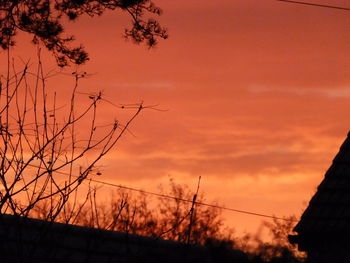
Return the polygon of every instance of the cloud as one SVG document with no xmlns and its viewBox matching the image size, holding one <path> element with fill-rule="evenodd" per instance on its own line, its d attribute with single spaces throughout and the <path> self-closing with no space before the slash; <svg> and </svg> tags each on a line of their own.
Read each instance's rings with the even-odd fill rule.
<svg viewBox="0 0 350 263">
<path fill-rule="evenodd" d="M 172 83 L 168 82 L 138 82 L 132 83 L 134 82 L 130 82 L 128 83 L 120 83 L 116 84 L 115 88 L 120 89 L 133 89 L 137 88 L 138 89 L 147 89 L 147 90 L 155 92 L 160 89 L 170 89 L 174 87 Z"/>
<path fill-rule="evenodd" d="M 251 93 L 255 94 L 268 93 L 279 93 L 292 94 L 300 96 L 325 96 L 329 98 L 349 98 L 350 96 L 350 86 L 340 87 L 336 87 L 318 88 L 310 87 L 306 88 L 302 87 L 285 87 L 267 86 L 255 85 L 251 85 L 248 89 Z"/>
<path fill-rule="evenodd" d="M 324 171 L 330 163 L 338 148 L 342 138 L 336 142 L 322 130 L 313 132 L 313 134 L 305 130 L 295 134 L 294 132 L 282 134 L 269 134 L 258 131 L 249 133 L 222 134 L 219 138 L 205 133 L 195 136 L 191 135 L 187 138 L 182 138 L 187 142 L 175 140 L 155 143 L 150 141 L 132 144 L 128 143 L 112 156 L 113 162 L 108 163 L 108 170 L 115 171 L 117 177 L 138 180 L 142 178 L 156 179 L 171 174 L 193 177 L 200 175 L 216 178 L 233 178 L 243 176 L 257 177 L 262 175 L 273 177 L 298 173 L 315 173 L 315 171 Z"/>
</svg>

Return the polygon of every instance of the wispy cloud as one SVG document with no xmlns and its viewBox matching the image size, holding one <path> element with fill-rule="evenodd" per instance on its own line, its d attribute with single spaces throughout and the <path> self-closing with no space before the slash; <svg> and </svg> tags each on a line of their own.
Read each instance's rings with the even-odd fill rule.
<svg viewBox="0 0 350 263">
<path fill-rule="evenodd" d="M 247 89 L 252 93 L 281 93 L 292 94 L 300 96 L 325 96 L 331 98 L 350 98 L 350 86 L 340 87 L 319 88 L 309 87 L 311 88 L 297 87 L 286 87 L 266 86 L 256 85 L 252 85 Z"/>
<path fill-rule="evenodd" d="M 156 89 L 169 89 L 173 88 L 173 84 L 169 82 L 135 82 L 125 83 L 121 82 L 123 83 L 118 83 L 114 86 L 117 88 L 135 88 Z"/>
</svg>

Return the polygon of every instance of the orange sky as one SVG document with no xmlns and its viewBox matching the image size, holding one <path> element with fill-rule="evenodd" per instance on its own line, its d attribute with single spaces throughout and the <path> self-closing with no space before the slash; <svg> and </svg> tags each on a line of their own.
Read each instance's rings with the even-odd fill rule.
<svg viewBox="0 0 350 263">
<path fill-rule="evenodd" d="M 159 183 L 166 183 L 170 175 L 178 183 L 185 182 L 195 189 L 198 176 L 202 176 L 201 190 L 205 192 L 208 200 L 215 200 L 228 207 L 280 216 L 299 215 L 314 192 L 350 128 L 350 71 L 349 38 L 350 12 L 284 3 L 272 0 L 222 0 L 218 1 L 198 0 L 157 1 L 165 12 L 160 19 L 169 29 L 170 38 L 152 50 L 126 42 L 122 38 L 123 27 L 127 25 L 129 19 L 126 15 L 110 14 L 94 19 L 83 18 L 67 27 L 67 31 L 76 35 L 78 43 L 83 43 L 90 55 L 91 61 L 80 69 L 94 75 L 82 81 L 81 89 L 87 92 L 102 90 L 108 100 L 118 103 L 131 103 L 143 101 L 147 104 L 158 104 L 167 112 L 145 111 L 132 127 L 135 137 L 129 135 L 125 137 L 114 152 L 102 162 L 104 173 L 102 180 L 151 190 L 155 190 Z M 255 232 L 262 218 L 224 212 L 228 224 L 235 227 L 239 233 L 244 231 Z M 14 53 L 25 59 L 29 58 L 28 51 L 35 48 L 27 42 L 20 42 Z M 346 0 L 332 1 L 320 0 L 316 3 L 346 6 Z M 115 118 L 115 114 L 108 112 L 107 117 Z"/>
</svg>

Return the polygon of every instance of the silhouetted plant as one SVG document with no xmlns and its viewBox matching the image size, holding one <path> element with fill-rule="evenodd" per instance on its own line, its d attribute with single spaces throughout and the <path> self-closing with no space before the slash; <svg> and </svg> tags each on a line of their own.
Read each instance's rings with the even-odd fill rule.
<svg viewBox="0 0 350 263">
<path fill-rule="evenodd" d="M 67 106 L 60 106 L 55 93 L 50 91 L 46 86 L 47 77 L 39 59 L 36 71 L 32 72 L 30 67 L 26 63 L 21 71 L 15 71 L 16 67 L 9 62 L 7 74 L 0 77 L 0 213 L 7 213 L 24 216 L 28 216 L 34 208 L 40 206 L 45 208 L 44 219 L 54 221 L 61 213 L 69 208 L 70 214 L 70 219 L 66 218 L 67 223 L 75 216 L 74 212 L 82 209 L 77 202 L 77 192 L 82 183 L 86 181 L 88 177 L 99 173 L 97 163 L 116 145 L 131 123 L 144 108 L 142 104 L 130 106 L 120 105 L 122 109 L 132 108 L 134 112 L 124 125 L 113 119 L 106 125 L 100 125 L 97 120 L 98 116 L 97 110 L 104 101 L 104 96 L 101 92 L 94 94 L 79 94 L 78 89 L 79 81 L 86 76 L 86 73 L 73 72 L 72 76 L 75 80 L 75 84 L 70 93 Z M 77 108 L 77 99 L 84 100 L 84 107 Z M 90 189 L 88 195 L 94 190 Z"/>
<path fill-rule="evenodd" d="M 162 186 L 161 191 L 165 194 L 175 197 L 174 199 L 165 199 L 161 198 L 157 201 L 143 193 L 135 194 L 122 190 L 113 193 L 109 205 L 101 204 L 96 201 L 96 195 L 93 190 L 88 197 L 84 208 L 79 211 L 71 222 L 75 224 L 141 235 L 157 238 L 162 238 L 187 243 L 189 234 L 189 225 L 192 224 L 192 230 L 190 244 L 207 244 L 208 240 L 217 240 L 231 242 L 233 239 L 232 234 L 232 230 L 224 228 L 219 208 L 196 205 L 191 219 L 190 213 L 191 209 L 191 202 L 183 202 L 183 200 L 192 200 L 193 194 L 187 186 L 178 184 L 171 180 L 169 190 L 166 192 Z M 64 222 L 66 217 L 63 210 L 58 219 L 58 221 Z M 203 202 L 204 197 L 201 193 L 196 201 Z M 39 206 L 36 215 L 45 214 Z"/>
<path fill-rule="evenodd" d="M 304 262 L 305 258 L 305 254 L 298 251 L 295 245 L 290 244 L 288 240 L 288 235 L 292 233 L 297 218 L 293 215 L 292 216 L 286 217 L 282 220 L 274 218 L 272 222 L 264 222 L 263 226 L 267 228 L 269 231 L 271 242 L 266 242 L 262 241 L 258 236 L 254 237 L 254 241 L 256 242 L 256 246 L 254 248 L 250 248 L 250 252 L 251 251 L 265 262 L 276 263 L 282 262 L 297 263 Z"/>
<path fill-rule="evenodd" d="M 96 202 L 96 189 L 92 189 L 86 199 L 81 205 L 82 209 L 75 209 L 74 219 L 69 222 L 80 225 L 152 237 L 156 239 L 161 238 L 187 243 L 188 233 L 188 228 L 190 221 L 191 202 L 184 202 L 184 200 L 190 200 L 194 193 L 185 185 L 177 184 L 171 179 L 169 190 L 164 190 L 164 186 L 160 188 L 163 194 L 176 197 L 174 199 L 160 198 L 157 203 L 144 193 L 133 194 L 126 190 L 121 190 L 114 193 L 108 205 Z M 283 220 L 274 219 L 272 223 L 264 221 L 264 225 L 271 233 L 271 242 L 264 241 L 257 235 L 247 235 L 239 238 L 233 235 L 233 229 L 224 227 L 220 209 L 197 205 L 192 220 L 192 227 L 191 244 L 204 246 L 211 251 L 212 256 L 219 262 L 264 263 L 301 263 L 305 261 L 305 255 L 297 251 L 295 247 L 289 244 L 287 237 L 291 233 L 295 220 L 295 216 L 288 217 Z M 70 210 L 65 210 L 58 216 L 58 221 L 64 222 L 68 216 L 64 213 Z M 202 193 L 198 197 L 197 202 L 204 202 L 204 197 Z M 42 218 L 46 217 L 44 212 Z"/>
<path fill-rule="evenodd" d="M 158 211 L 160 219 L 158 225 L 159 231 L 159 235 L 167 239 L 176 240 L 181 242 L 188 243 L 187 240 L 189 227 L 191 224 L 191 238 L 190 243 L 199 244 L 204 244 L 207 239 L 222 239 L 231 232 L 224 233 L 222 230 L 223 222 L 220 209 L 212 207 L 207 207 L 199 205 L 195 206 L 191 216 L 192 202 L 183 202 L 183 200 L 192 200 L 195 193 L 194 193 L 185 185 L 175 183 L 171 178 L 169 190 L 167 192 L 162 186 L 160 189 L 162 193 L 175 197 L 175 199 L 169 200 L 163 198 L 159 200 Z M 205 198 L 203 194 L 198 194 L 195 201 L 200 203 L 204 202 Z"/>
<path fill-rule="evenodd" d="M 70 62 L 77 64 L 82 64 L 89 59 L 87 53 L 82 46 L 73 47 L 69 44 L 74 40 L 74 36 L 65 34 L 63 23 L 66 20 L 74 21 L 83 15 L 94 16 L 100 16 L 108 10 L 114 11 L 119 10 L 124 11 L 130 15 L 132 19 L 132 27 L 125 30 L 125 37 L 130 38 L 136 43 L 144 42 L 150 47 L 154 46 L 157 42 L 157 38 L 167 38 L 167 30 L 161 26 L 158 21 L 148 15 L 159 15 L 163 12 L 150 0 L 81 0 L 77 1 L 59 0 L 52 1 L 48 0 L 18 0 L 14 1 L 0 0 L 0 45 L 2 49 L 7 49 L 15 44 L 15 39 L 17 31 L 22 31 L 33 35 L 32 42 L 35 44 L 42 43 L 49 50 L 53 53 L 59 66 L 65 66 Z"/>
</svg>

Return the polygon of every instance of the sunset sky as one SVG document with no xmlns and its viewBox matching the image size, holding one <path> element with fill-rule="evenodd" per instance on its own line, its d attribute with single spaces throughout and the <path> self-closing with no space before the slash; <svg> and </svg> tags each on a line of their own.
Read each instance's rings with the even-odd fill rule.
<svg viewBox="0 0 350 263">
<path fill-rule="evenodd" d="M 273 0 L 164 0 L 155 2 L 165 11 L 159 19 L 168 29 L 170 37 L 153 49 L 135 45 L 123 39 L 122 34 L 130 19 L 127 14 L 110 13 L 98 18 L 83 17 L 76 22 L 67 24 L 66 31 L 77 36 L 76 44 L 83 43 L 92 59 L 78 70 L 89 72 L 91 76 L 81 82 L 81 90 L 85 92 L 97 92 L 102 89 L 105 98 L 115 103 L 137 103 L 144 100 L 145 105 L 154 105 L 167 111 L 145 110 L 131 127 L 132 135 L 125 136 L 113 153 L 100 163 L 104 173 L 99 179 L 110 182 L 155 191 L 160 183 L 167 184 L 170 177 L 179 183 L 185 183 L 195 190 L 198 176 L 202 176 L 201 187 L 209 202 L 216 201 L 226 207 L 279 216 L 300 215 L 317 187 L 350 128 L 350 11 L 345 11 L 286 3 Z M 223 212 L 227 224 L 236 228 L 238 233 L 256 231 L 262 218 L 230 212 Z M 27 60 L 36 48 L 29 43 L 26 36 L 20 36 L 14 55 Z M 309 0 L 308 2 L 350 7 L 349 2 L 344 0 Z M 67 76 L 63 74 L 50 83 L 57 87 L 66 82 Z M 119 116 L 107 110 L 103 117 L 113 119 Z M 53 64 L 53 59 L 46 54 L 47 65 Z"/>
</svg>

